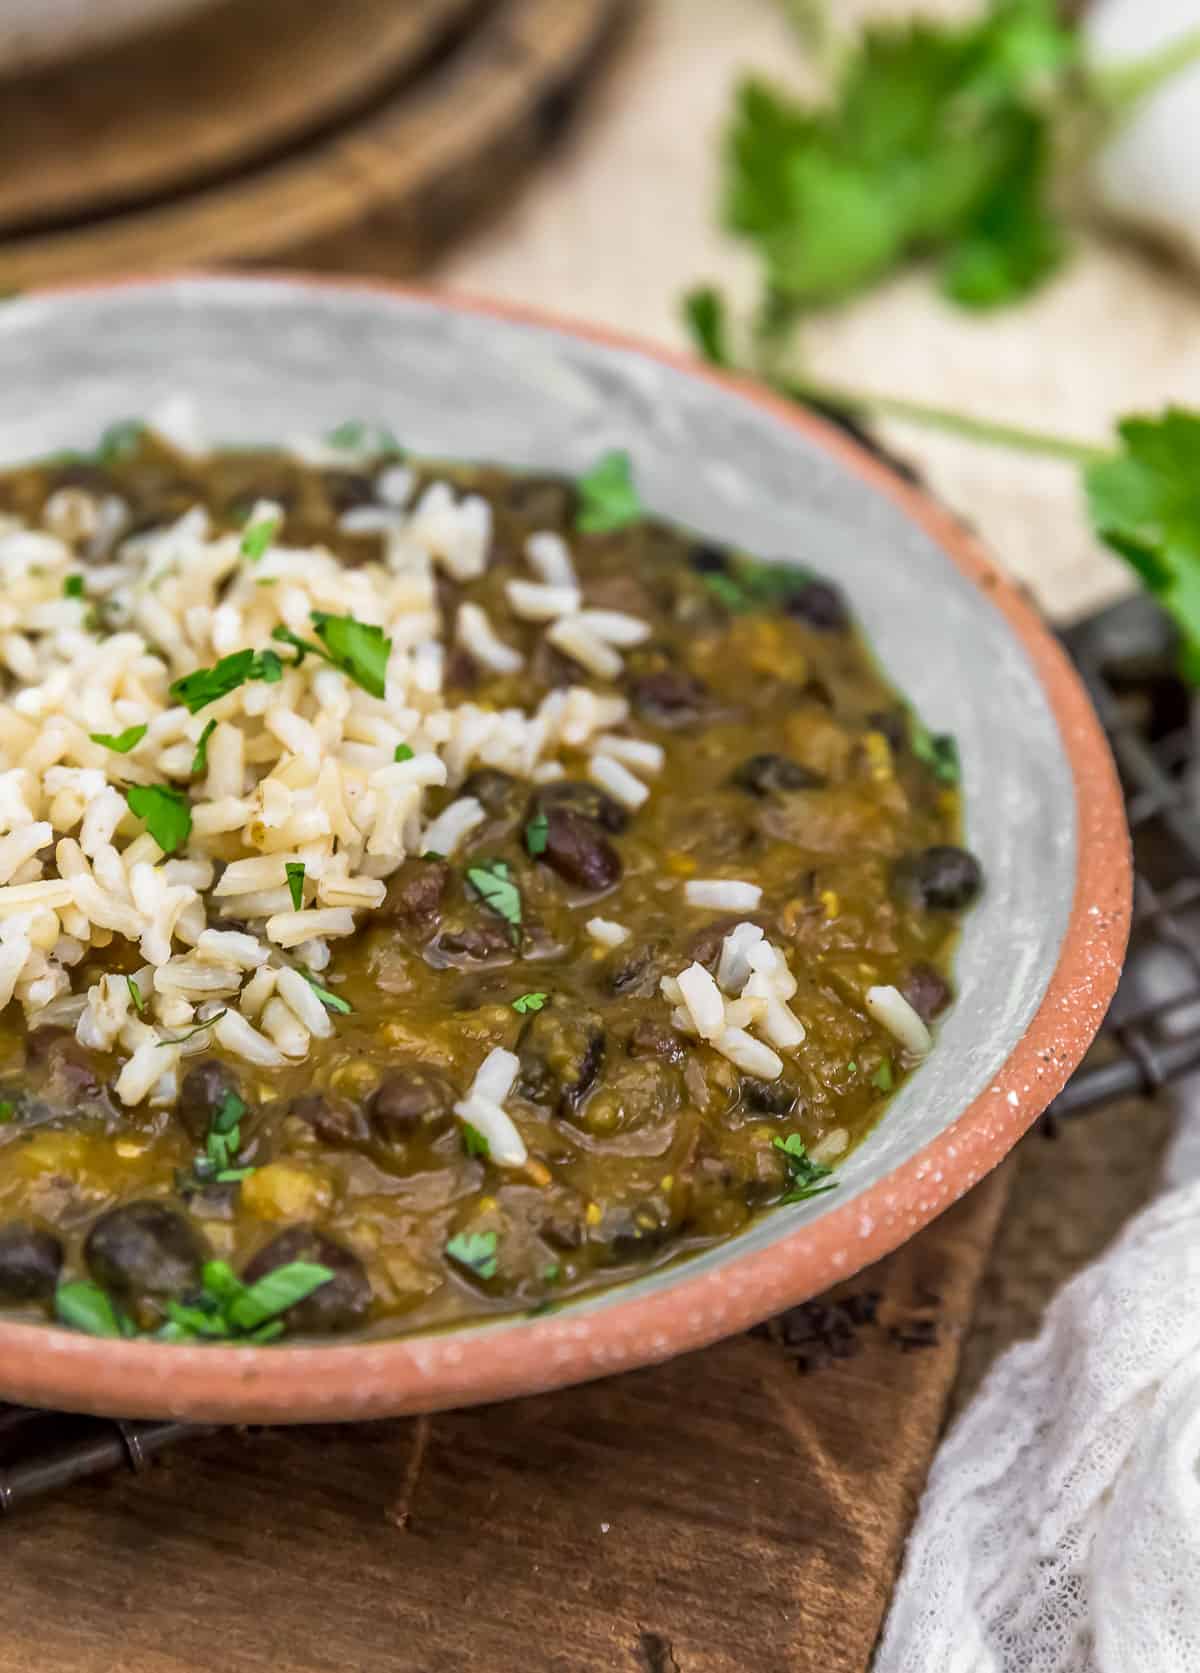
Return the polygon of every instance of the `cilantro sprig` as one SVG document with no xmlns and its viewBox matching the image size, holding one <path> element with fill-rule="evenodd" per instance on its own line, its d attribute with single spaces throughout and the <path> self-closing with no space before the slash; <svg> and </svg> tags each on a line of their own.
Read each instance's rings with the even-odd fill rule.
<svg viewBox="0 0 1200 1673">
<path fill-rule="evenodd" d="M 229 695 L 248 681 L 259 680 L 269 684 L 278 682 L 282 677 L 282 663 L 277 653 L 268 649 L 258 653 L 248 648 L 224 656 L 214 666 L 198 669 L 172 682 L 169 688 L 171 698 L 185 706 L 193 716 L 209 705 Z"/>
<path fill-rule="evenodd" d="M 132 751 L 147 734 L 148 728 L 147 724 L 131 725 L 117 735 L 101 733 L 90 733 L 89 737 L 91 741 L 116 753 L 126 754 Z"/>
<path fill-rule="evenodd" d="M 646 515 L 633 481 L 631 461 L 626 451 L 614 450 L 603 455 L 593 468 L 577 481 L 579 504 L 576 516 L 576 527 L 582 533 L 605 533 L 619 530 L 642 519 Z"/>
<path fill-rule="evenodd" d="M 495 1276 L 499 1265 L 497 1250 L 498 1238 L 495 1231 L 461 1232 L 450 1238 L 445 1247 L 446 1256 L 465 1271 L 485 1281 Z"/>
<path fill-rule="evenodd" d="M 522 918 L 522 898 L 518 885 L 511 879 L 508 863 L 501 859 L 490 859 L 468 868 L 465 875 L 469 885 L 488 909 L 507 922 L 514 943 L 519 941 Z"/>
<path fill-rule="evenodd" d="M 85 1334 L 113 1338 L 140 1336 L 167 1342 L 241 1341 L 247 1344 L 262 1344 L 278 1339 L 287 1327 L 282 1315 L 335 1277 L 329 1268 L 314 1262 L 293 1261 L 248 1284 L 239 1278 L 225 1261 L 215 1260 L 205 1263 L 197 1291 L 184 1299 L 169 1299 L 165 1304 L 166 1322 L 157 1329 L 141 1332 L 116 1301 L 93 1280 L 78 1280 L 60 1283 L 55 1293 L 55 1313 L 60 1322 Z"/>
<path fill-rule="evenodd" d="M 152 785 L 148 786 L 129 786 L 124 793 L 131 812 L 145 823 L 148 832 L 158 844 L 164 855 L 170 855 L 186 844 L 190 836 L 192 827 L 192 814 L 186 795 L 181 791 L 167 786 Z"/>
<path fill-rule="evenodd" d="M 785 1138 L 775 1137 L 772 1145 L 782 1153 L 786 1172 L 785 1191 L 780 1200 L 781 1205 L 803 1201 L 836 1188 L 836 1182 L 829 1179 L 832 1170 L 811 1158 L 800 1134 L 792 1133 Z"/>
<path fill-rule="evenodd" d="M 393 643 L 378 625 L 359 622 L 356 618 L 313 611 L 312 619 L 319 643 L 301 637 L 285 626 L 277 626 L 272 635 L 276 641 L 290 645 L 297 651 L 295 665 L 300 666 L 308 654 L 318 655 L 339 669 L 375 697 L 382 698 L 386 695 L 386 671 Z"/>
</svg>

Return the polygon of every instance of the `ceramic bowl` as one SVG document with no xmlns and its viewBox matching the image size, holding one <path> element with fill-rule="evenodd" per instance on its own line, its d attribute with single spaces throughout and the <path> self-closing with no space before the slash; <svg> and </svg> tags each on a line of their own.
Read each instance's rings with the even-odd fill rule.
<svg viewBox="0 0 1200 1673">
<path fill-rule="evenodd" d="M 984 863 L 987 892 L 966 920 L 957 961 L 958 999 L 939 1029 L 935 1052 L 901 1089 L 879 1126 L 839 1169 L 837 1191 L 768 1214 L 720 1248 L 551 1314 L 392 1340 L 247 1348 L 111 1342 L 31 1323 L 0 1322 L 0 1398 L 120 1415 L 270 1422 L 361 1419 L 527 1394 L 661 1359 L 743 1329 L 888 1253 L 955 1200 L 1001 1159 L 1078 1064 L 1112 997 L 1127 931 L 1131 871 L 1121 797 L 1103 734 L 1063 653 L 1032 610 L 949 515 L 829 426 L 755 388 L 604 334 L 494 307 L 362 282 L 288 278 L 185 277 L 27 296 L 0 308 L 0 464 L 93 439 L 112 419 L 149 410 L 174 390 L 194 395 L 207 434 L 265 441 L 327 429 L 350 414 L 383 420 L 416 451 L 567 472 L 582 471 L 607 447 L 629 448 L 648 505 L 715 538 L 826 570 L 846 591 L 888 675 L 934 728 L 957 734 L 964 767 L 968 843 Z"/>
</svg>

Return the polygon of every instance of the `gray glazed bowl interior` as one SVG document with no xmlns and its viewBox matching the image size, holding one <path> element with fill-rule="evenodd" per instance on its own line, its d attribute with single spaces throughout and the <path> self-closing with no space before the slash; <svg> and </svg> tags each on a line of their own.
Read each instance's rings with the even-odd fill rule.
<svg viewBox="0 0 1200 1673">
<path fill-rule="evenodd" d="M 553 328 L 446 309 L 433 302 L 365 288 L 308 286 L 299 280 L 192 279 L 18 299 L 0 308 L 0 466 L 65 446 L 89 447 L 112 420 L 145 413 L 178 390 L 194 396 L 205 431 L 214 439 L 264 442 L 322 431 L 351 416 L 385 421 L 413 452 L 494 460 L 505 465 L 580 472 L 608 447 L 629 449 L 643 497 L 654 511 L 761 555 L 799 560 L 829 574 L 845 589 L 887 675 L 932 728 L 956 733 L 963 761 L 968 841 L 987 873 L 987 894 L 966 920 L 957 961 L 958 999 L 938 1031 L 937 1050 L 901 1090 L 880 1125 L 839 1170 L 839 1191 L 763 1218 L 740 1237 L 686 1265 L 690 1272 L 718 1266 L 735 1250 L 762 1249 L 883 1179 L 937 1136 L 987 1087 L 1038 1009 L 1063 940 L 1075 884 L 1076 812 L 1071 770 L 1045 695 L 1014 632 L 926 533 L 831 453 L 752 403 L 669 365 Z M 672 1284 L 677 1268 L 646 1276 L 617 1294 Z M 613 1291 L 586 1306 L 612 1305 Z"/>
</svg>

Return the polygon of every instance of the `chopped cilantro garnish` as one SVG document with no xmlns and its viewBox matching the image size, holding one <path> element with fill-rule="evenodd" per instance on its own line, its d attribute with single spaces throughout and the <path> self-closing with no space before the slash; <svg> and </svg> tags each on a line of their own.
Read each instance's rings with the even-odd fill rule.
<svg viewBox="0 0 1200 1673">
<path fill-rule="evenodd" d="M 224 1314 L 232 1333 L 252 1332 L 310 1296 L 316 1290 L 333 1279 L 334 1274 L 328 1267 L 315 1263 L 297 1260 L 269 1272 L 249 1286 L 242 1286 L 239 1293 L 225 1298 Z"/>
<path fill-rule="evenodd" d="M 445 855 L 437 851 L 431 849 L 424 851 L 420 856 L 420 860 L 428 862 L 439 862 L 445 860 Z"/>
<path fill-rule="evenodd" d="M 99 733 L 89 733 L 90 741 L 122 755 L 129 753 L 146 735 L 149 727 L 145 724 L 129 726 L 118 735 Z"/>
<path fill-rule="evenodd" d="M 226 1014 L 225 1009 L 221 1009 L 212 1016 L 181 1035 L 167 1037 L 158 1042 L 159 1046 L 181 1045 L 211 1028 L 222 1017 Z"/>
<path fill-rule="evenodd" d="M 490 1145 L 486 1136 L 468 1122 L 462 1122 L 462 1130 L 464 1147 L 467 1154 L 485 1159 L 490 1158 Z"/>
<path fill-rule="evenodd" d="M 410 746 L 406 743 L 400 743 L 395 747 L 394 760 L 398 764 L 414 758 L 414 752 Z"/>
<path fill-rule="evenodd" d="M 282 662 L 275 652 L 268 650 L 256 654 L 252 649 L 244 649 L 222 658 L 212 667 L 199 669 L 174 681 L 169 688 L 169 695 L 175 700 L 184 704 L 192 714 L 225 697 L 249 680 L 259 680 L 273 684 L 282 678 Z M 281 632 L 277 628 L 275 638 Z"/>
<path fill-rule="evenodd" d="M 126 800 L 132 813 L 144 821 L 147 829 L 165 855 L 173 854 L 188 841 L 192 826 L 191 811 L 185 793 L 166 786 L 153 785 L 149 786 L 130 786 L 125 792 Z"/>
<path fill-rule="evenodd" d="M 395 435 L 387 426 L 356 419 L 344 421 L 326 434 L 324 439 L 329 446 L 349 452 L 363 453 L 394 458 L 403 458 L 404 451 Z"/>
<path fill-rule="evenodd" d="M 286 862 L 285 871 L 287 883 L 294 910 L 300 911 L 303 904 L 303 894 L 306 871 L 305 864 L 300 862 Z"/>
<path fill-rule="evenodd" d="M 111 1299 L 101 1287 L 90 1280 L 79 1280 L 59 1284 L 55 1293 L 55 1314 L 59 1321 L 69 1327 L 94 1336 L 118 1338 L 125 1334 L 117 1312 Z"/>
<path fill-rule="evenodd" d="M 327 1009 L 339 1014 L 350 1015 L 353 1011 L 353 1007 L 344 999 L 321 986 L 309 971 L 301 968 L 300 973 L 304 978 Z"/>
<path fill-rule="evenodd" d="M 561 1267 L 559 1263 L 552 1262 L 543 1268 L 541 1275 L 543 1282 L 550 1283 L 557 1282 L 561 1275 Z"/>
<path fill-rule="evenodd" d="M 522 916 L 522 903 L 519 887 L 510 879 L 508 863 L 503 860 L 495 859 L 467 868 L 466 880 L 487 908 L 508 923 L 514 942 L 519 939 Z"/>
<path fill-rule="evenodd" d="M 823 1183 L 833 1170 L 812 1160 L 801 1135 L 793 1133 L 784 1138 L 774 1137 L 772 1145 L 783 1153 L 786 1170 L 786 1190 L 779 1202 L 786 1204 L 802 1201 L 835 1188 L 835 1182 Z"/>
<path fill-rule="evenodd" d="M 726 340 L 726 327 L 724 303 L 722 297 L 713 287 L 697 287 L 685 296 L 683 305 L 685 318 L 695 341 L 708 363 L 720 367 L 728 367 L 731 362 Z"/>
<path fill-rule="evenodd" d="M 146 430 L 146 426 L 141 420 L 129 419 L 114 423 L 104 430 L 95 452 L 96 463 L 110 465 L 128 457 L 135 452 Z"/>
<path fill-rule="evenodd" d="M 644 517 L 644 510 L 633 482 L 631 463 L 628 453 L 615 449 L 604 455 L 591 470 L 578 480 L 579 507 L 576 516 L 576 527 L 583 533 L 606 533 L 624 528 Z"/>
<path fill-rule="evenodd" d="M 0 1100 L 0 1124 L 5 1124 L 11 1122 L 15 1115 L 15 1105 L 13 1101 L 9 1099 Z"/>
<path fill-rule="evenodd" d="M 539 1011 L 543 1009 L 549 996 L 543 992 L 529 992 L 520 996 L 512 1002 L 512 1010 L 522 1015 Z"/>
<path fill-rule="evenodd" d="M 391 650 L 391 641 L 378 626 L 359 622 L 354 617 L 333 615 L 323 612 L 313 612 L 312 618 L 317 635 L 324 646 L 327 659 L 377 699 L 385 696 L 386 672 Z"/>
<path fill-rule="evenodd" d="M 854 1060 L 847 1063 L 847 1072 L 851 1074 L 856 1074 L 858 1066 Z"/>
<path fill-rule="evenodd" d="M 938 781 L 949 786 L 957 785 L 960 777 L 960 765 L 956 740 L 951 734 L 934 734 L 929 731 L 913 709 L 908 711 L 910 746 L 915 757 L 928 767 Z"/>
<path fill-rule="evenodd" d="M 283 663 L 277 654 L 269 649 L 265 649 L 257 656 L 249 678 L 261 680 L 265 684 L 279 683 L 283 675 Z"/>
<path fill-rule="evenodd" d="M 525 843 L 527 851 L 531 856 L 536 857 L 544 853 L 548 843 L 548 818 L 545 812 L 538 811 L 527 823 L 525 829 Z"/>
<path fill-rule="evenodd" d="M 894 1074 L 890 1061 L 884 1060 L 872 1077 L 872 1084 L 882 1092 L 888 1092 L 892 1090 L 894 1085 Z"/>
<path fill-rule="evenodd" d="M 266 552 L 274 540 L 280 525 L 280 518 L 276 516 L 268 516 L 260 519 L 249 526 L 243 534 L 240 545 L 240 553 L 252 561 L 258 561 Z"/>
<path fill-rule="evenodd" d="M 208 742 L 218 723 L 215 719 L 210 718 L 204 727 L 197 742 L 191 765 L 191 772 L 193 776 L 202 776 L 207 772 L 208 758 Z"/>
<path fill-rule="evenodd" d="M 126 981 L 128 993 L 136 1013 L 141 1014 L 145 1011 L 145 1002 L 138 983 L 132 976 L 127 976 Z"/>
<path fill-rule="evenodd" d="M 84 579 L 82 575 L 73 574 L 66 577 L 63 584 L 63 593 L 66 598 L 81 599 L 84 595 Z"/>
<path fill-rule="evenodd" d="M 498 1270 L 497 1245 L 497 1235 L 493 1230 L 477 1233 L 465 1232 L 457 1234 L 448 1241 L 445 1248 L 446 1255 L 459 1266 L 485 1281 L 492 1278 Z"/>
</svg>

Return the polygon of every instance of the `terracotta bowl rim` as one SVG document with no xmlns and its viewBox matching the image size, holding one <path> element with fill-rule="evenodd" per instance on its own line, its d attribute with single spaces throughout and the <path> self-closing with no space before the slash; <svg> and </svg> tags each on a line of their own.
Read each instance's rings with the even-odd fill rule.
<svg viewBox="0 0 1200 1673">
<path fill-rule="evenodd" d="M 48 287 L 28 294 L 34 299 L 200 282 L 228 288 L 285 285 L 396 299 L 555 331 L 652 359 L 752 403 L 832 455 L 925 531 L 998 610 L 1021 641 L 1053 714 L 1071 770 L 1078 822 L 1075 893 L 1057 962 L 1038 1010 L 989 1086 L 940 1134 L 880 1181 L 764 1249 L 733 1255 L 713 1272 L 680 1270 L 668 1288 L 613 1299 L 584 1313 L 572 1308 L 504 1328 L 314 1346 L 200 1347 L 99 1339 L 47 1325 L 0 1321 L 0 1396 L 36 1405 L 111 1415 L 270 1423 L 354 1420 L 463 1406 L 543 1391 L 665 1359 L 750 1327 L 882 1258 L 956 1200 L 1002 1159 L 1058 1092 L 1084 1055 L 1114 994 L 1129 928 L 1133 874 L 1123 800 L 1106 739 L 1077 674 L 1034 609 L 993 565 L 974 536 L 931 498 L 825 420 L 799 409 L 752 382 L 619 332 L 516 305 L 374 279 L 276 271 L 237 274 L 184 271 Z"/>
</svg>

